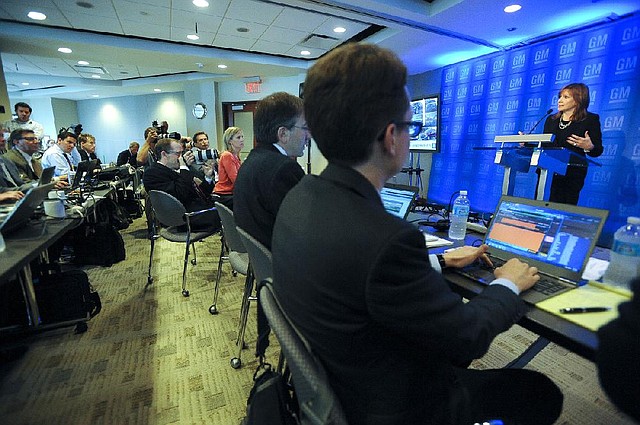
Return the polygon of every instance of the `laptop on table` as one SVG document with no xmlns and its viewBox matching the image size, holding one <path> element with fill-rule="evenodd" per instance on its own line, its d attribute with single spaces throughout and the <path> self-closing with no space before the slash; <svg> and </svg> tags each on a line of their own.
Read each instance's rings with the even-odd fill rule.
<svg viewBox="0 0 640 425">
<path fill-rule="evenodd" d="M 604 210 L 507 196 L 502 196 L 497 206 L 483 242 L 489 246 L 488 253 L 496 268 L 513 257 L 538 268 L 541 279 L 535 286 L 521 294 L 524 301 L 534 304 L 548 298 L 578 287 L 585 268 L 596 244 L 608 215 L 608 211 Z M 485 266 L 475 263 L 466 268 L 450 270 L 487 285 L 495 278 L 492 270 Z"/>
<path fill-rule="evenodd" d="M 418 195 L 419 188 L 410 186 L 391 184 L 387 183 L 383 188 L 380 193 L 383 204 L 386 211 L 405 220 L 413 208 Z"/>
<path fill-rule="evenodd" d="M 5 237 L 18 230 L 25 227 L 28 222 L 35 211 L 48 196 L 49 191 L 54 188 L 55 183 L 50 183 L 45 185 L 35 187 L 29 190 L 22 199 L 15 203 L 12 210 L 0 222 L 0 232 Z"/>
</svg>

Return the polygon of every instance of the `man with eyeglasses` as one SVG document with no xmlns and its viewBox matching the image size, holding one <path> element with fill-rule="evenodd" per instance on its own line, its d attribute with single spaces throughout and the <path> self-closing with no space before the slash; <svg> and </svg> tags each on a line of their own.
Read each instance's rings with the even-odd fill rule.
<svg viewBox="0 0 640 425">
<path fill-rule="evenodd" d="M 281 203 L 288 191 L 298 183 L 304 175 L 303 169 L 293 158 L 303 156 L 305 148 L 309 144 L 310 136 L 304 116 L 303 102 L 300 98 L 284 92 L 278 92 L 261 99 L 254 114 L 254 132 L 256 139 L 256 146 L 249 154 L 239 170 L 233 191 L 234 203 L 234 216 L 237 224 L 270 250 L 273 226 Z"/>
<path fill-rule="evenodd" d="M 274 288 L 281 306 L 326 369 L 329 381 L 343 408 L 348 423 L 364 425 L 427 424 L 469 424 L 500 418 L 507 424 L 552 424 L 562 411 L 562 393 L 552 381 L 536 371 L 520 369 L 476 370 L 466 369 L 472 360 L 485 354 L 494 338 L 517 322 L 527 309 L 518 294 L 539 280 L 537 269 L 514 258 L 495 270 L 496 280 L 466 304 L 449 286 L 441 274 L 441 267 L 462 267 L 477 260 L 492 265 L 486 254 L 487 247 L 462 247 L 437 257 L 428 255 L 423 234 L 416 226 L 386 212 L 379 194 L 386 181 L 401 170 L 409 154 L 410 131 L 415 132 L 419 126 L 410 122 L 412 114 L 409 102 L 406 67 L 394 53 L 374 45 L 348 43 L 324 55 L 308 71 L 304 86 L 305 117 L 318 147 L 329 163 L 319 176 L 306 175 L 286 196 L 277 215 L 272 242 Z"/>
<path fill-rule="evenodd" d="M 182 144 L 178 140 L 164 138 L 159 140 L 155 145 L 155 154 L 157 161 L 151 164 L 145 171 L 143 177 L 144 186 L 146 191 L 157 190 L 165 192 L 177 198 L 184 206 L 188 213 L 213 207 L 213 202 L 209 195 L 213 189 L 213 167 L 204 164 L 203 169 L 205 180 L 201 181 L 193 174 L 189 167 L 195 160 L 193 153 L 189 150 L 185 151 Z M 218 215 L 214 210 L 194 217 L 191 223 L 192 230 L 208 230 L 220 228 L 220 220 Z"/>
<path fill-rule="evenodd" d="M 42 167 L 38 153 L 40 149 L 40 144 L 38 138 L 32 130 L 22 129 L 12 131 L 9 137 L 9 146 L 10 148 L 4 156 L 7 159 L 13 162 L 19 171 L 21 179 L 25 182 L 37 181 L 40 177 L 42 171 Z"/>
</svg>

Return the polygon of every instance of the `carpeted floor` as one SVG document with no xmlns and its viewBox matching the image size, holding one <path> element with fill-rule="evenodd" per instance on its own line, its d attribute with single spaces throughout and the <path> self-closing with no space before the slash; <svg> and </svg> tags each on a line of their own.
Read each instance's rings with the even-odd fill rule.
<svg viewBox="0 0 640 425">
<path fill-rule="evenodd" d="M 231 369 L 230 359 L 238 354 L 235 344 L 243 282 L 243 276 L 232 277 L 228 263 L 224 265 L 219 303 L 220 315 L 209 315 L 220 246 L 219 236 L 197 244 L 198 264 L 189 268 L 188 277 L 191 296 L 185 299 L 180 292 L 183 245 L 158 240 L 154 262 L 155 282 L 145 291 L 149 249 L 144 219 L 140 218 L 122 232 L 127 248 L 127 260 L 109 268 L 85 267 L 91 282 L 101 295 L 103 311 L 89 322 L 88 332 L 76 335 L 70 327 L 42 332 L 3 345 L 27 345 L 27 352 L 18 359 L 0 366 L 0 424 L 212 424 L 237 425 L 243 416 L 256 362 L 253 353 L 255 337 L 255 306 L 251 311 L 247 338 L 250 348 L 242 352 L 243 368 Z M 558 424 L 631 424 L 608 401 L 599 388 L 593 364 L 553 344 L 539 354 L 529 367 L 545 372 L 560 385 L 565 394 L 565 408 Z M 487 355 L 473 363 L 474 368 L 500 367 L 514 358 L 534 339 L 534 335 L 517 326 L 498 338 Z M 272 342 L 267 359 L 276 364 L 278 353 L 277 343 Z"/>
</svg>

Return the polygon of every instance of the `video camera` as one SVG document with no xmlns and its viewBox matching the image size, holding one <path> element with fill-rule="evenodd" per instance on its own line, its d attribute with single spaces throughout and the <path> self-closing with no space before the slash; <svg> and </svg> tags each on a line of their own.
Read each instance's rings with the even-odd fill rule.
<svg viewBox="0 0 640 425">
<path fill-rule="evenodd" d="M 158 139 L 167 138 L 177 140 L 181 140 L 181 134 L 177 132 L 163 133 L 162 132 L 162 128 L 163 127 L 158 124 L 157 120 L 152 121 L 152 127 L 156 128 Z"/>
<path fill-rule="evenodd" d="M 214 160 L 216 163 L 220 157 L 218 151 L 215 149 L 209 149 L 201 150 L 196 147 L 192 148 L 192 152 L 195 158 L 195 164 L 202 164 L 210 160 Z"/>
<path fill-rule="evenodd" d="M 82 133 L 83 129 L 82 124 L 78 123 L 78 124 L 73 123 L 75 124 L 71 124 L 65 131 L 72 132 L 77 136 L 78 136 Z"/>
</svg>

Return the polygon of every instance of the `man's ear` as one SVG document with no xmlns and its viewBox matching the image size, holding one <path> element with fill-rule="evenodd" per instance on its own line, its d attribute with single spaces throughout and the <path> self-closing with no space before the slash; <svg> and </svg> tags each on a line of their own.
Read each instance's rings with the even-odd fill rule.
<svg viewBox="0 0 640 425">
<path fill-rule="evenodd" d="M 382 139 L 382 143 L 384 150 L 384 152 L 395 156 L 397 149 L 396 139 L 397 141 L 397 126 L 393 123 L 388 124 L 383 133 Z"/>
<path fill-rule="evenodd" d="M 289 129 L 283 126 L 282 126 L 278 128 L 277 133 L 277 137 L 279 142 L 283 142 L 285 143 L 288 141 L 289 137 Z"/>
</svg>

